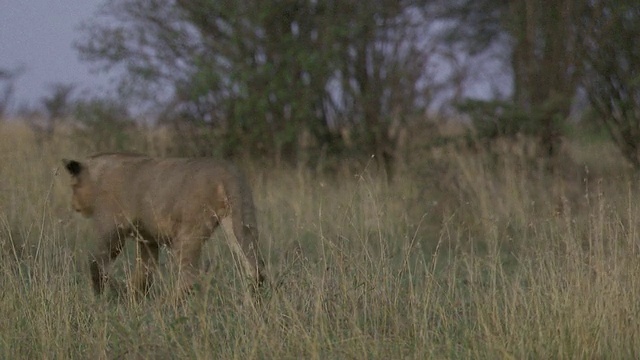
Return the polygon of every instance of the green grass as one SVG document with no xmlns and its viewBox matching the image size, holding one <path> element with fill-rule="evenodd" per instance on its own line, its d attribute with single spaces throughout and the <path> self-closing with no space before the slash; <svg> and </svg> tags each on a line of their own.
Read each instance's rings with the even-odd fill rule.
<svg viewBox="0 0 640 360">
<path fill-rule="evenodd" d="M 355 177 L 325 178 L 290 170 L 273 170 L 246 163 L 259 213 L 262 247 L 275 286 L 264 294 L 263 304 L 248 303 L 244 284 L 221 233 L 206 244 L 203 262 L 208 265 L 199 282 L 199 291 L 179 306 L 164 300 L 172 275 L 163 270 L 151 297 L 139 304 L 107 297 L 95 298 L 90 290 L 86 254 L 93 240 L 89 222 L 70 212 L 68 178 L 60 167 L 60 158 L 87 154 L 62 134 L 38 147 L 29 132 L 17 125 L 5 124 L 0 131 L 0 358 L 308 359 L 501 358 L 632 358 L 640 352 L 640 250 L 638 243 L 640 212 L 637 181 L 610 146 L 569 143 L 571 157 L 554 176 L 519 155 L 468 153 L 449 148 L 437 156 L 430 153 L 415 158 L 411 167 L 389 186 L 366 169 Z M 123 280 L 132 264 L 125 255 L 116 265 L 116 275 Z"/>
</svg>

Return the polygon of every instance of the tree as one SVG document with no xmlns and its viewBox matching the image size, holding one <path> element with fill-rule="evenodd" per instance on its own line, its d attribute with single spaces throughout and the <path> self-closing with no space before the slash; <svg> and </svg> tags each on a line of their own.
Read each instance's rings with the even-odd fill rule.
<svg viewBox="0 0 640 360">
<path fill-rule="evenodd" d="M 580 68 L 577 56 L 578 48 L 576 23 L 579 0 L 546 0 L 542 1 L 526 0 L 512 1 L 509 11 L 511 20 L 509 27 L 515 39 L 515 45 L 513 51 L 514 89 L 514 99 L 517 105 L 540 119 L 540 130 L 541 142 L 547 155 L 552 156 L 557 153 L 561 141 L 562 123 L 569 115 L 572 97 L 575 93 L 580 73 Z"/>
<path fill-rule="evenodd" d="M 232 155 L 243 149 L 268 155 L 276 162 L 295 163 L 300 152 L 302 134 L 308 134 L 318 146 L 341 154 L 353 144 L 356 151 L 378 155 L 382 165 L 389 169 L 397 156 L 398 125 L 428 105 L 424 73 L 430 55 L 418 39 L 426 24 L 424 1 L 377 0 L 368 2 L 348 1 L 262 1 L 224 2 L 208 0 L 110 0 L 98 17 L 84 27 L 84 38 L 76 45 L 83 59 L 102 65 L 105 70 L 122 70 L 121 88 L 139 99 L 157 98 L 159 93 L 166 95 L 160 102 L 172 110 L 163 112 L 185 123 L 212 127 L 224 133 L 222 152 Z M 348 133 L 359 141 L 349 143 L 343 135 Z"/>
<path fill-rule="evenodd" d="M 341 51 L 338 70 L 342 103 L 338 106 L 343 109 L 342 126 L 353 130 L 353 138 L 357 139 L 357 146 L 368 154 L 374 154 L 389 178 L 392 179 L 394 166 L 400 156 L 399 151 L 402 146 L 404 125 L 411 117 L 422 113 L 429 104 L 428 96 L 430 81 L 424 71 L 430 59 L 428 49 L 418 44 L 425 42 L 428 20 L 425 5 L 421 3 L 383 0 L 366 2 L 337 2 L 334 16 L 342 17 L 338 29 L 346 28 L 339 42 Z"/>
<path fill-rule="evenodd" d="M 605 127 L 624 156 L 636 169 L 640 169 L 640 48 L 637 44 L 640 34 L 640 4 L 635 1 L 624 0 L 608 1 L 594 0 L 587 3 L 581 18 L 580 31 L 585 50 L 581 53 L 585 69 L 583 83 L 592 107 L 600 123 Z"/>
<path fill-rule="evenodd" d="M 528 0 L 505 1 L 501 0 L 462 0 L 442 3 L 442 18 L 449 19 L 450 24 L 445 33 L 447 41 L 460 45 L 459 49 L 473 55 L 486 51 L 504 52 L 510 55 L 504 58 L 506 67 L 511 70 L 513 82 L 511 101 L 515 106 L 514 111 L 523 115 L 515 117 L 525 120 L 523 125 L 537 124 L 533 131 L 539 137 L 546 156 L 554 156 L 559 149 L 563 122 L 569 114 L 572 98 L 575 92 L 581 73 L 581 64 L 578 60 L 577 19 L 582 2 L 577 0 L 546 0 L 542 1 Z M 500 117 L 498 112 L 504 107 L 504 103 L 499 102 L 496 108 L 496 117 Z M 512 128 L 517 130 L 518 126 L 502 126 Z"/>
<path fill-rule="evenodd" d="M 71 96 L 75 86 L 71 84 L 56 83 L 50 86 L 51 95 L 42 98 L 42 103 L 49 118 L 54 121 L 68 115 L 71 109 L 70 108 L 72 101 Z"/>
<path fill-rule="evenodd" d="M 35 134 L 39 144 L 46 140 L 51 139 L 57 125 L 65 117 L 71 115 L 73 103 L 71 96 L 75 86 L 71 84 L 56 83 L 49 86 L 50 95 L 42 97 L 40 101 L 44 110 L 44 117 L 36 109 L 36 113 L 26 117 L 26 120 L 32 130 Z"/>
</svg>

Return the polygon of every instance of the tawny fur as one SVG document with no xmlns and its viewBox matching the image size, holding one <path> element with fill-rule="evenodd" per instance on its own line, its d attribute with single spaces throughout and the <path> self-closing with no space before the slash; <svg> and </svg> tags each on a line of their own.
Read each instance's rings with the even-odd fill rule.
<svg viewBox="0 0 640 360">
<path fill-rule="evenodd" d="M 65 166 L 71 175 L 73 192 L 72 203 L 73 209 L 93 220 L 97 236 L 97 243 L 90 256 L 91 277 L 94 291 L 99 294 L 104 291 L 109 266 L 122 250 L 126 238 L 135 233 L 137 239 L 138 254 L 132 280 L 132 287 L 138 295 L 144 294 L 148 291 L 158 259 L 159 246 L 166 245 L 172 250 L 178 267 L 177 296 L 189 290 L 195 280 L 203 244 L 213 233 L 225 217 L 231 219 L 235 239 L 231 239 L 231 244 L 246 272 L 257 287 L 265 281 L 264 263 L 258 250 L 258 235 L 255 211 L 251 191 L 243 174 L 230 163 L 207 158 L 155 158 L 139 155 L 119 154 L 97 154 L 81 162 L 64 159 Z"/>
</svg>

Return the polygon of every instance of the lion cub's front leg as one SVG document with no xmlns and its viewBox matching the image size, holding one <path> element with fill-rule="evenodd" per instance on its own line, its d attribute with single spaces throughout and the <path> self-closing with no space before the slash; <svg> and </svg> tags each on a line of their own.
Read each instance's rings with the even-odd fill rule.
<svg viewBox="0 0 640 360">
<path fill-rule="evenodd" d="M 131 286 L 134 292 L 135 299 L 139 299 L 147 295 L 153 279 L 153 274 L 156 269 L 159 257 L 159 245 L 154 241 L 141 240 L 141 239 L 136 242 L 136 256 L 135 269 L 131 281 Z"/>
<path fill-rule="evenodd" d="M 172 251 L 174 255 L 175 267 L 177 274 L 175 294 L 174 295 L 176 299 L 180 299 L 192 291 L 194 283 L 199 271 L 199 265 L 203 243 L 206 236 L 200 232 L 194 231 L 188 228 L 184 228 L 175 238 L 172 245 Z"/>
<path fill-rule="evenodd" d="M 99 241 L 96 247 L 89 257 L 89 262 L 92 284 L 95 294 L 99 295 L 103 293 L 105 285 L 108 280 L 108 273 L 110 265 L 121 252 L 124 246 L 125 237 L 117 230 L 113 230 L 111 231 L 105 232 L 99 237 Z"/>
</svg>

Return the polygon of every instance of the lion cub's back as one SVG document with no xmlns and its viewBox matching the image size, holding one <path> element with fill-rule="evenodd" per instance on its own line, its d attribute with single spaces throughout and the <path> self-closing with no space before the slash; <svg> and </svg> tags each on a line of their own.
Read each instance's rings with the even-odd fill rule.
<svg viewBox="0 0 640 360">
<path fill-rule="evenodd" d="M 218 187 L 237 181 L 238 171 L 234 165 L 225 161 L 208 158 L 155 158 L 132 154 L 116 154 L 100 154 L 91 158 L 95 169 L 94 176 L 99 177 L 102 189 L 113 194 L 118 193 L 122 201 L 139 210 L 150 203 L 158 211 L 175 211 L 175 207 L 192 207 L 206 203 L 218 201 Z"/>
</svg>

